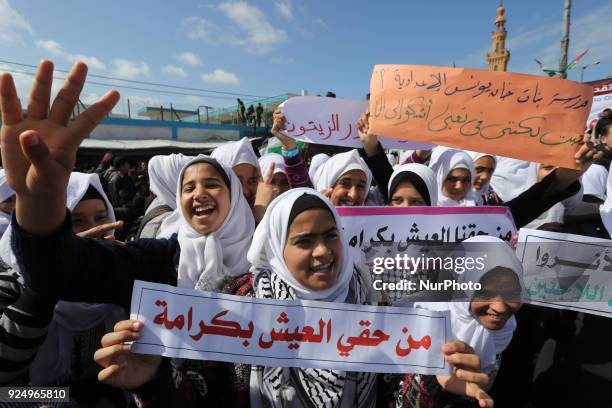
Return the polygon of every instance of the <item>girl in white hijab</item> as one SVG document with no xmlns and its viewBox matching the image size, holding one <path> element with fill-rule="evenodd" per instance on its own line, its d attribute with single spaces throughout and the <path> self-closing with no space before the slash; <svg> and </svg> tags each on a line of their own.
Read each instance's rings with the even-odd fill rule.
<svg viewBox="0 0 612 408">
<path fill-rule="evenodd" d="M 253 208 L 257 189 L 261 176 L 258 159 L 248 138 L 245 137 L 238 141 L 226 143 L 218 147 L 212 152 L 211 157 L 215 159 L 224 166 L 233 170 L 238 177 L 242 186 L 243 193 L 250 207 Z"/>
<path fill-rule="evenodd" d="M 593 163 L 582 176 L 581 181 L 583 188 L 584 200 L 587 201 L 587 196 L 589 196 L 602 201 L 606 201 L 607 191 L 608 170 L 603 166 L 599 164 Z"/>
<path fill-rule="evenodd" d="M 497 164 L 497 157 L 490 154 L 471 151 L 466 151 L 470 156 L 474 163 L 475 170 L 473 184 L 479 206 L 483 201 L 483 196 L 489 192 L 491 179 L 495 171 Z"/>
<path fill-rule="evenodd" d="M 271 184 L 277 186 L 281 194 L 282 193 L 290 189 L 289 182 L 285 168 L 285 163 L 283 157 L 277 153 L 269 153 L 262 156 L 259 160 L 259 164 L 262 176 L 266 178 L 273 163 L 274 165 L 274 171 L 273 169 Z"/>
<path fill-rule="evenodd" d="M 178 286 L 213 291 L 218 291 L 225 280 L 245 273 L 249 267 L 245 254 L 251 242 L 255 224 L 251 211 L 242 194 L 241 185 L 235 173 L 208 157 L 203 155 L 195 158 L 185 164 L 179 175 L 176 193 L 176 211 L 163 222 L 159 238 L 168 238 L 176 233 L 181 250 L 178 268 Z M 222 204 L 213 200 L 205 200 L 199 207 L 195 207 L 196 214 L 190 213 L 190 209 L 181 203 L 182 195 L 188 192 L 183 185 L 186 170 L 201 163 L 211 165 L 223 176 L 230 191 L 230 204 L 224 219 L 216 231 L 206 234 L 196 230 L 193 224 L 193 218 L 206 217 L 208 213 L 223 212 Z M 203 215 L 197 215 L 200 210 Z"/>
<path fill-rule="evenodd" d="M 327 198 L 312 189 L 295 188 L 277 197 L 270 205 L 263 219 L 257 227 L 248 256 L 254 276 L 256 296 L 260 298 L 279 299 L 303 299 L 362 304 L 375 302 L 368 273 L 357 267 L 349 256 L 348 243 L 344 237 L 339 218 L 334 207 Z M 376 402 L 376 375 L 371 373 L 354 373 L 350 375 L 346 372 L 312 369 L 260 367 L 253 366 L 251 376 L 251 407 L 309 407 L 314 406 L 337 407 L 374 407 Z M 316 244 L 300 241 L 302 233 L 314 234 Z"/>
<path fill-rule="evenodd" d="M 59 301 L 56 305 L 46 338 L 30 366 L 30 383 L 35 386 L 69 386 L 79 388 L 78 384 L 92 384 L 99 388 L 96 377 L 98 369 L 92 358 L 104 333 L 113 329 L 115 323 L 127 317 L 126 311 L 119 306 L 108 304 L 96 304 Z M 73 214 L 73 233 L 81 233 L 93 227 L 115 222 L 114 211 L 101 185 L 98 175 L 73 172 L 70 177 L 67 189 L 67 207 Z M 10 231 L 2 243 L 3 258 L 15 271 L 19 271 L 19 267 L 12 254 L 6 255 L 10 248 Z M 90 395 L 94 399 L 100 396 Z M 112 230 L 106 233 L 112 235 Z M 72 383 L 78 380 L 77 384 Z"/>
<path fill-rule="evenodd" d="M 325 162 L 317 172 L 314 182 L 315 189 L 327 195 L 334 206 L 363 206 L 370 190 L 372 179 L 372 174 L 364 160 L 360 156 L 358 150 L 353 150 L 335 155 Z"/>
<path fill-rule="evenodd" d="M 11 215 L 14 208 L 15 202 L 15 192 L 11 189 L 6 180 L 5 174 L 3 169 L 0 169 L 0 237 L 2 236 L 10 224 L 11 220 Z"/>
<path fill-rule="evenodd" d="M 185 164 L 194 158 L 181 154 L 172 154 L 168 155 L 161 155 L 152 157 L 148 163 L 148 168 L 150 191 L 155 194 L 155 198 L 148 207 L 146 211 L 137 234 L 138 238 L 157 238 L 161 230 L 161 224 L 176 208 L 176 198 L 177 182 L 181 171 Z"/>
<path fill-rule="evenodd" d="M 474 206 L 478 204 L 475 192 L 472 185 L 475 169 L 473 159 L 465 152 L 460 150 L 437 146 L 432 152 L 429 166 L 436 175 L 436 179 L 438 187 L 438 206 Z"/>
<path fill-rule="evenodd" d="M 415 163 L 410 163 L 397 166 L 390 178 L 388 183 L 389 201 L 390 206 L 406 207 L 413 206 L 437 206 L 438 196 L 438 190 L 435 176 L 432 170 L 428 167 L 424 165 Z"/>
</svg>

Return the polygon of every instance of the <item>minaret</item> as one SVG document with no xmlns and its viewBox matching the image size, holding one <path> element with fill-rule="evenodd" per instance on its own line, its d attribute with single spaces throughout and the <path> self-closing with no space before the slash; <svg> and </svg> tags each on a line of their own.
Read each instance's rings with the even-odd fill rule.
<svg viewBox="0 0 612 408">
<path fill-rule="evenodd" d="M 506 71 L 508 62 L 510 58 L 510 52 L 505 47 L 505 41 L 507 33 L 505 26 L 506 20 L 504 16 L 505 8 L 501 5 L 497 9 L 497 16 L 495 22 L 495 30 L 492 34 L 492 51 L 486 54 L 488 65 L 488 69 L 494 71 Z"/>
</svg>

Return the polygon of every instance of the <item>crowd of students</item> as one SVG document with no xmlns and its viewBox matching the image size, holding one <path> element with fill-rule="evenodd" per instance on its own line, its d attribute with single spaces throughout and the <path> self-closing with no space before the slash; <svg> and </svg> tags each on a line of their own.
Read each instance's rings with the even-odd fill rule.
<svg viewBox="0 0 612 408">
<path fill-rule="evenodd" d="M 68 119 L 86 78 L 86 66 L 77 62 L 52 105 L 50 99 L 53 65 L 45 60 L 38 69 L 25 117 L 10 74 L 3 74 L 0 85 L 2 116 L 2 171 L 0 175 L 0 227 L 6 229 L 0 241 L 0 383 L 39 386 L 69 386 L 75 404 L 82 406 L 163 406 L 348 407 L 396 406 L 400 407 L 475 406 L 525 406 L 536 401 L 538 392 L 554 389 L 554 383 L 543 383 L 532 393 L 533 365 L 540 348 L 529 343 L 530 327 L 539 325 L 542 338 L 555 338 L 572 359 L 552 366 L 555 379 L 577 370 L 569 384 L 591 391 L 589 398 L 605 398 L 605 385 L 612 378 L 583 374 L 574 328 L 575 315 L 521 305 L 520 280 L 522 266 L 511 247 L 495 237 L 473 238 L 466 242 L 493 242 L 496 250 L 481 273 L 471 279 L 482 283 L 486 290 L 467 294 L 467 302 L 411 302 L 411 306 L 451 311 L 453 339 L 442 347 L 446 360 L 455 367 L 451 376 L 395 375 L 290 367 L 281 368 L 194 360 L 182 360 L 132 353 L 128 342 L 138 340 L 144 324 L 127 319 L 135 279 L 194 289 L 275 300 L 300 299 L 375 305 L 392 303 L 373 289 L 369 269 L 351 257 L 336 206 L 508 206 L 517 226 L 576 232 L 609 238 L 606 185 L 611 179 L 592 163 L 602 157 L 586 136 L 574 159 L 584 170 L 571 170 L 443 147 L 406 153 L 403 163 L 393 166 L 374 134 L 370 134 L 368 112 L 357 123 L 363 147 L 335 154 L 304 157 L 294 140 L 283 134 L 285 119 L 282 111 L 275 112 L 272 133 L 283 143 L 282 154 L 257 155 L 248 139 L 224 144 L 209 155 L 190 157 L 177 154 L 153 157 L 148 164 L 148 181 L 154 197 L 140 222 L 136 239 L 125 243 L 114 238 L 113 230 L 121 226 L 97 175 L 73 172 L 77 149 L 82 141 L 119 99 L 117 92 L 109 92 L 72 122 Z M 520 292 L 509 297 L 497 292 L 492 279 L 508 279 Z M 582 315 L 585 327 L 610 330 L 608 319 Z M 608 347 L 602 344 L 592 364 L 609 361 Z M 575 226 L 563 222 L 578 206 L 583 210 Z M 612 124 L 601 131 L 603 145 L 612 134 Z M 521 380 L 510 379 L 509 372 L 520 375 Z"/>
</svg>

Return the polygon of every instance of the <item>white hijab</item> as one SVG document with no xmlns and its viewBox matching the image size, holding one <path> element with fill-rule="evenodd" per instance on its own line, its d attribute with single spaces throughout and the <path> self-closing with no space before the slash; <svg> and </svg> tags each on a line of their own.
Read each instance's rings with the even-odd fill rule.
<svg viewBox="0 0 612 408">
<path fill-rule="evenodd" d="M 210 163 L 215 161 L 208 156 L 200 155 L 185 164 L 179 175 L 176 193 L 176 210 L 162 224 L 160 238 L 168 238 L 177 232 L 181 250 L 178 269 L 178 281 L 177 286 L 212 291 L 218 291 L 225 280 L 248 272 L 249 264 L 246 258 L 246 252 L 251 242 L 255 226 L 255 222 L 251 210 L 243 195 L 241 184 L 235 173 L 221 164 L 230 182 L 230 197 L 231 201 L 229 213 L 220 228 L 216 231 L 208 235 L 203 235 L 196 231 L 188 222 L 182 212 L 181 203 L 181 187 L 185 169 L 197 163 Z"/>
<path fill-rule="evenodd" d="M 398 165 L 389 179 L 388 188 L 389 202 L 392 196 L 391 187 L 396 178 L 407 172 L 413 173 L 423 181 L 427 188 L 429 195 L 431 206 L 437 206 L 438 198 L 438 190 L 435 175 L 431 169 L 423 164 L 413 163 Z"/>
<path fill-rule="evenodd" d="M 329 155 L 322 153 L 314 155 L 310 162 L 308 173 L 309 173 L 309 177 L 314 186 L 316 183 L 316 176 L 317 170 L 321 168 L 321 167 L 330 157 Z"/>
<path fill-rule="evenodd" d="M 259 165 L 261 172 L 262 177 L 266 177 L 270 168 L 270 167 L 274 162 L 275 166 L 273 174 L 282 173 L 286 175 L 285 165 L 283 157 L 277 153 L 268 153 L 260 157 L 259 161 Z"/>
<path fill-rule="evenodd" d="M 468 169 L 472 181 L 475 174 L 475 169 L 473 160 L 467 153 L 461 150 L 438 146 L 433 149 L 429 166 L 436 175 L 437 186 L 438 190 L 438 206 L 476 206 L 478 202 L 475 191 L 473 187 L 469 189 L 467 194 L 462 200 L 458 201 L 445 196 L 442 191 L 444 181 L 450 172 L 455 169 Z"/>
<path fill-rule="evenodd" d="M 103 189 L 98 175 L 94 173 L 92 174 L 76 172 L 72 172 L 70 176 L 67 188 L 67 208 L 72 212 L 76 206 L 81 200 L 90 186 L 96 189 L 103 199 L 107 209 L 109 223 L 115 222 L 116 220 L 113 208 Z M 10 225 L 0 241 L 0 257 L 6 263 L 16 271 L 20 273 L 16 258 L 12 252 L 10 241 L 12 229 Z M 113 235 L 114 231 L 110 230 L 106 235 Z"/>
<path fill-rule="evenodd" d="M 250 164 L 259 170 L 259 164 L 258 159 L 248 138 L 244 137 L 238 141 L 226 143 L 214 149 L 210 156 L 226 167 L 231 168 L 240 164 Z"/>
<path fill-rule="evenodd" d="M 193 159 L 193 157 L 180 154 L 171 154 L 167 155 L 161 155 L 152 157 L 148 163 L 148 169 L 150 188 L 151 192 L 159 199 L 161 203 L 171 207 L 174 211 L 176 208 L 176 185 L 180 172 L 186 163 Z"/>
<path fill-rule="evenodd" d="M 440 302 L 416 302 L 415 307 L 421 307 L 431 310 L 451 310 L 451 326 L 454 337 L 470 345 L 481 359 L 482 372 L 494 375 L 498 368 L 498 357 L 506 349 L 510 342 L 517 325 L 516 319 L 513 315 L 500 330 L 490 330 L 481 325 L 470 312 L 470 305 L 474 296 L 474 292 L 466 291 L 465 295 L 470 299 L 469 303 L 464 301 Z M 490 243 L 486 246 L 472 246 L 464 247 L 465 251 L 461 255 L 471 253 L 471 257 L 482 257 L 482 248 L 486 249 L 485 268 L 480 272 L 476 268 L 466 271 L 463 275 L 459 275 L 458 283 L 478 282 L 488 272 L 494 268 L 500 266 L 508 268 L 517 273 L 521 282 L 523 270 L 521 263 L 508 243 L 498 238 L 490 236 L 476 236 L 462 242 L 467 243 Z M 525 289 L 521 287 L 523 295 Z M 463 248 L 458 248 L 459 252 Z"/>
<path fill-rule="evenodd" d="M 475 152 L 473 151 L 466 151 L 473 161 L 476 168 L 476 161 L 484 157 L 491 157 L 494 161 L 496 167 L 497 165 L 498 158 L 492 154 Z M 475 189 L 477 199 L 479 204 L 482 204 L 482 196 L 488 192 L 490 184 L 490 181 L 482 185 L 480 189 Z M 473 175 L 474 180 L 476 176 L 476 171 Z M 493 173 L 495 175 L 495 169 Z"/>
<path fill-rule="evenodd" d="M 530 174 L 536 166 L 536 163 L 499 156 L 497 159 L 497 164 L 496 169 L 492 177 L 490 184 L 498 196 L 505 202 L 509 201 L 516 197 L 531 187 L 536 181 L 531 178 Z"/>
<path fill-rule="evenodd" d="M 348 240 L 346 240 L 335 208 L 327 198 L 315 190 L 308 188 L 294 188 L 280 195 L 271 202 L 263 218 L 255 230 L 252 244 L 248 251 L 247 257 L 252 266 L 251 271 L 256 275 L 258 270 L 270 270 L 275 273 L 288 285 L 293 288 L 297 296 L 301 299 L 335 302 L 344 302 L 347 296 L 355 262 L 349 256 Z M 313 195 L 321 199 L 328 207 L 335 220 L 342 242 L 343 254 L 337 281 L 329 288 L 317 291 L 303 286 L 293 277 L 286 264 L 283 253 L 289 229 L 288 223 L 291 210 L 296 200 L 304 194 Z"/>
<path fill-rule="evenodd" d="M 59 381 L 69 381 L 71 367 L 72 351 L 75 336 L 103 324 L 106 331 L 111 331 L 118 321 L 127 318 L 125 310 L 118 306 L 110 304 L 95 304 L 91 303 L 59 301 L 55 306 L 53 319 L 49 327 L 47 337 L 38 352 L 35 359 L 30 366 L 30 377 L 33 385 L 52 385 Z M 105 203 L 107 210 L 109 222 L 115 222 L 116 218 L 112 207 L 103 189 L 97 174 L 89 174 L 73 172 L 70 177 L 67 189 L 67 208 L 72 212 L 91 186 L 96 189 Z M 11 265 L 15 270 L 19 270 L 16 263 Z M 107 235 L 112 235 L 114 231 L 109 231 Z"/>
<path fill-rule="evenodd" d="M 608 170 L 604 166 L 597 164 L 591 164 L 587 171 L 582 175 L 581 182 L 583 186 L 583 190 L 584 195 L 592 195 L 602 200 L 606 200 L 607 190 Z"/>
<path fill-rule="evenodd" d="M 360 170 L 364 172 L 366 176 L 366 191 L 369 191 L 372 180 L 372 174 L 364 160 L 360 156 L 357 150 L 353 149 L 353 150 L 335 155 L 329 158 L 321 167 L 317 173 L 315 188 L 319 191 L 326 189 L 333 188 L 335 184 L 342 175 L 351 170 Z"/>
<path fill-rule="evenodd" d="M 8 184 L 6 180 L 4 169 L 0 169 L 0 201 L 1 203 L 16 194 Z M 0 237 L 2 236 L 9 226 L 11 221 L 11 214 L 8 214 L 0 210 Z"/>
</svg>

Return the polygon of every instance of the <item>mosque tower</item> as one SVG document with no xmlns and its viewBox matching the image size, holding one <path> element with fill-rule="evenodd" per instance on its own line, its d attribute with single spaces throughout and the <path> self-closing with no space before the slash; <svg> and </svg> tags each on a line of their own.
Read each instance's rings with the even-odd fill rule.
<svg viewBox="0 0 612 408">
<path fill-rule="evenodd" d="M 505 8 L 501 5 L 497 9 L 497 16 L 495 20 L 495 30 L 492 34 L 492 50 L 486 54 L 488 65 L 488 69 L 492 71 L 506 71 L 508 62 L 510 58 L 510 52 L 505 47 L 505 42 L 507 34 L 505 26 L 506 20 L 504 16 Z"/>
</svg>

